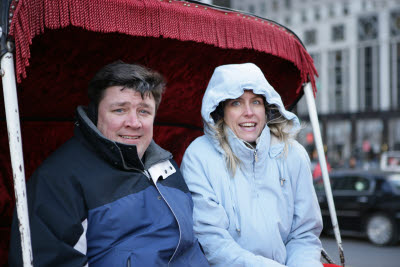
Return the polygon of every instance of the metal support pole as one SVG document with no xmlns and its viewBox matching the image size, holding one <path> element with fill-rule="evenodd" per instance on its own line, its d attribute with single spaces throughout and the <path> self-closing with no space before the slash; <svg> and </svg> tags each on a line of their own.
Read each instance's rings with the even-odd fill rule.
<svg viewBox="0 0 400 267">
<path fill-rule="evenodd" d="M 21 242 L 23 261 L 24 267 L 33 266 L 33 258 L 32 254 L 30 232 L 27 201 L 26 194 L 25 174 L 22 147 L 22 143 L 20 126 L 18 102 L 17 97 L 15 76 L 14 67 L 13 54 L 9 52 L 6 52 L 1 59 L 1 72 L 5 107 L 9 144 L 13 175 L 14 186 L 16 202 L 16 206 L 19 223 L 19 229 L 21 237 Z"/>
<path fill-rule="evenodd" d="M 315 142 L 321 168 L 325 191 L 330 214 L 335 237 L 338 246 L 340 259 L 342 266 L 345 266 L 345 262 L 342 244 L 337 217 L 332 194 L 328 171 L 322 140 L 318 119 L 315 102 L 310 82 L 304 86 L 304 91 L 306 98 L 310 119 L 312 125 Z"/>
</svg>

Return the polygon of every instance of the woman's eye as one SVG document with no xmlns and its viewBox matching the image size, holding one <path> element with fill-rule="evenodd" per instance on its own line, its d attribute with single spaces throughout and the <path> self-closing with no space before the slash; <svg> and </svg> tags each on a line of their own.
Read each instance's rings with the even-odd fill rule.
<svg viewBox="0 0 400 267">
<path fill-rule="evenodd" d="M 260 100 L 254 100 L 253 103 L 254 104 L 258 105 L 262 103 L 261 102 Z"/>
<path fill-rule="evenodd" d="M 240 104 L 240 102 L 238 101 L 232 101 L 231 104 L 233 106 L 239 106 Z"/>
</svg>

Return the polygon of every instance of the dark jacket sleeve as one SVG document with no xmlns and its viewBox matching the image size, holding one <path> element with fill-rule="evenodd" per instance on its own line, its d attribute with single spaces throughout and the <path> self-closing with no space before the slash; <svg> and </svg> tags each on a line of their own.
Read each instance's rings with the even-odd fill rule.
<svg viewBox="0 0 400 267">
<path fill-rule="evenodd" d="M 57 176 L 55 172 L 45 172 L 37 171 L 27 184 L 27 193 L 30 227 L 34 266 L 83 266 L 87 263 L 87 259 L 85 255 L 74 248 L 84 231 L 82 224 L 87 215 L 80 185 L 72 177 L 63 177 L 62 171 L 59 171 Z M 9 265 L 14 267 L 17 266 L 23 266 L 22 259 L 22 254 L 18 224 L 17 213 L 14 211 L 11 233 L 11 238 L 9 256 Z"/>
</svg>

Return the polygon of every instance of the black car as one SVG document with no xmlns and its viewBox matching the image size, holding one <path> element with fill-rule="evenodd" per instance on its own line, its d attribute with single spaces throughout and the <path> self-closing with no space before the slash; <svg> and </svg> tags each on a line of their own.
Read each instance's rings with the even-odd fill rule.
<svg viewBox="0 0 400 267">
<path fill-rule="evenodd" d="M 329 173 L 333 197 L 338 220 L 339 228 L 342 233 L 359 234 L 366 236 L 374 244 L 382 246 L 395 244 L 399 241 L 400 225 L 400 173 L 396 172 L 361 170 L 340 170 Z M 333 229 L 330 217 L 323 184 L 322 177 L 315 179 L 314 184 L 320 205 L 324 223 L 324 231 L 329 232 Z"/>
</svg>

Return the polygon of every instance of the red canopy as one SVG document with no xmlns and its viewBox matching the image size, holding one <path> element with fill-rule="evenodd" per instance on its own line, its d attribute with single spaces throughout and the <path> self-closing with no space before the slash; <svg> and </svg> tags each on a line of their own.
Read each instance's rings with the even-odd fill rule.
<svg viewBox="0 0 400 267">
<path fill-rule="evenodd" d="M 222 64 L 252 62 L 260 67 L 271 84 L 281 95 L 286 106 L 292 107 L 302 95 L 302 84 L 310 81 L 315 86 L 314 78 L 317 74 L 312 59 L 296 36 L 289 30 L 277 23 L 246 14 L 183 1 L 147 0 L 13 0 L 10 12 L 12 19 L 10 35 L 15 41 L 16 71 L 26 174 L 28 178 L 41 161 L 72 135 L 75 106 L 87 104 L 87 84 L 96 71 L 104 65 L 118 59 L 131 63 L 136 62 L 156 70 L 166 77 L 168 84 L 156 118 L 155 141 L 172 152 L 179 164 L 185 149 L 194 138 L 202 134 L 202 123 L 200 112 L 202 96 L 215 67 Z M 1 248 L 7 248 L 10 222 L 14 203 L 14 196 L 8 146 L 6 125 L 3 119 L 0 123 L 0 171 L 0 231 Z M 0 250 L 0 262 L 6 258 L 6 249 Z M 1 100 L 0 117 L 5 118 L 3 104 Z"/>
</svg>

